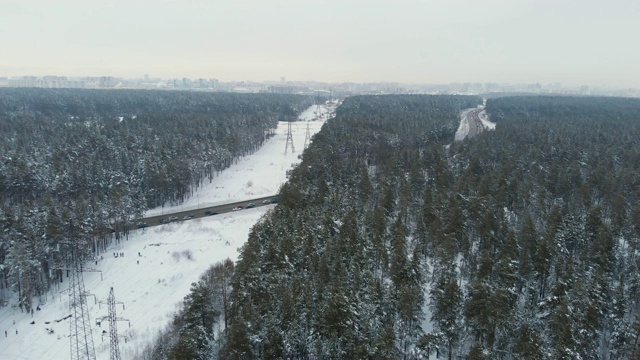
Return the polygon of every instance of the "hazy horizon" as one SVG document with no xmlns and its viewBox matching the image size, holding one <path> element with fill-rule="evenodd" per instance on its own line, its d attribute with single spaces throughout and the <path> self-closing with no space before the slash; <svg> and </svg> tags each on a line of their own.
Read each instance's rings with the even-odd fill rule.
<svg viewBox="0 0 640 360">
<path fill-rule="evenodd" d="M 0 5 L 0 32 L 3 36 L 0 76 L 43 75 L 87 76 L 160 77 L 218 78 L 222 81 L 278 80 L 283 76 L 292 81 L 437 83 L 468 82 L 533 83 L 561 83 L 566 86 L 585 85 L 624 88 L 640 88 L 640 50 L 635 44 L 635 37 L 640 31 L 640 1 L 614 0 L 605 4 L 596 1 L 506 0 L 399 1 L 380 3 L 372 1 L 294 1 L 290 0 L 264 1 L 167 0 L 85 1 L 5 0 Z"/>
</svg>

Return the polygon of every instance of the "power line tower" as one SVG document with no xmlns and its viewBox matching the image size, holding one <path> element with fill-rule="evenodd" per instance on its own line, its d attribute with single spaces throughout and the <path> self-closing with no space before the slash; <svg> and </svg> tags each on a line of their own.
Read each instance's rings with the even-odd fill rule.
<svg viewBox="0 0 640 360">
<path fill-rule="evenodd" d="M 106 302 L 108 305 L 108 315 L 98 319 L 99 323 L 105 319 L 109 320 L 110 353 L 110 360 L 121 360 L 118 337 L 123 335 L 117 334 L 117 321 L 130 321 L 127 319 L 117 317 L 116 312 L 116 304 L 122 304 L 124 310 L 124 304 L 121 302 L 116 302 L 113 288 L 111 286 L 109 296 Z M 104 301 L 100 301 L 101 304 L 105 303 Z M 125 340 L 126 343 L 126 337 Z"/>
<path fill-rule="evenodd" d="M 68 291 L 69 292 L 70 334 L 70 351 L 72 360 L 95 360 L 96 358 L 94 345 L 90 323 L 87 301 L 87 296 L 95 296 L 85 290 L 80 257 L 78 253 L 81 240 L 72 220 L 69 220 L 66 237 L 67 238 L 60 242 L 55 252 L 60 252 L 60 245 L 63 245 L 63 250 L 53 262 L 63 261 L 68 265 L 57 266 L 53 266 L 51 270 L 66 270 L 70 279 Z"/>
<path fill-rule="evenodd" d="M 295 152 L 292 135 L 292 124 L 291 126 L 292 121 L 289 120 L 288 123 L 287 137 L 285 147 L 285 155 L 287 155 L 287 151 L 289 147 L 289 143 L 291 145 L 291 149 L 292 153 L 296 153 Z"/>
<path fill-rule="evenodd" d="M 94 346 L 90 324 L 88 308 L 86 299 L 87 295 L 84 285 L 82 274 L 79 267 L 79 263 L 73 254 L 70 272 L 71 278 L 69 290 L 69 304 L 71 317 L 70 326 L 71 360 L 95 360 L 96 358 Z"/>
<path fill-rule="evenodd" d="M 309 120 L 306 120 L 306 129 L 304 145 L 304 149 L 306 149 L 310 143 L 310 131 Z"/>
<path fill-rule="evenodd" d="M 321 120 L 323 115 L 321 104 L 321 100 L 319 94 L 320 93 L 316 93 L 316 107 L 315 112 L 316 120 Z"/>
</svg>

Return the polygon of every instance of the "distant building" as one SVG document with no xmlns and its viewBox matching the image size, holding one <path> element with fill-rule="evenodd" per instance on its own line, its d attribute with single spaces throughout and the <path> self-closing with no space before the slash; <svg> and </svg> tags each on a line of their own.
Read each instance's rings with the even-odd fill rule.
<svg viewBox="0 0 640 360">
<path fill-rule="evenodd" d="M 292 94 L 294 90 L 293 91 L 293 87 L 289 86 L 273 86 L 273 85 L 268 87 L 268 93 L 290 94 Z"/>
<path fill-rule="evenodd" d="M 585 85 L 582 85 L 579 90 L 579 94 L 582 95 L 589 95 L 589 86 Z"/>
</svg>

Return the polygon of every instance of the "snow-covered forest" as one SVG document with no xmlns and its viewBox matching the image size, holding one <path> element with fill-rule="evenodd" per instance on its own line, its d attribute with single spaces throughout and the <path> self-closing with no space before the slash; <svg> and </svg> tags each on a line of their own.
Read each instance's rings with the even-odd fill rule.
<svg viewBox="0 0 640 360">
<path fill-rule="evenodd" d="M 101 253 L 104 249 L 126 237 L 135 220 L 151 207 L 182 202 L 197 188 L 241 157 L 258 149 L 276 127 L 278 121 L 295 119 L 297 114 L 314 103 L 312 98 L 294 95 L 175 92 L 168 91 L 0 89 L 0 236 L 0 307 L 13 290 L 19 294 L 19 307 L 27 312 L 34 307 L 33 300 L 48 290 L 53 282 L 63 279 L 62 268 L 68 263 L 71 250 L 82 260 Z"/>
<path fill-rule="evenodd" d="M 481 104 L 480 97 L 407 95 L 403 96 L 361 96 L 348 98 L 318 134 L 281 190 L 279 205 L 255 226 L 240 253 L 230 284 L 230 296 L 221 307 L 195 307 L 199 287 L 187 298 L 190 308 L 174 329 L 178 337 L 156 346 L 152 359 L 275 359 L 419 359 L 430 358 L 503 359 L 640 359 L 640 225 L 639 190 L 640 182 L 640 101 L 627 99 L 529 97 L 489 99 L 486 108 L 498 127 L 473 139 L 451 144 L 461 110 Z M 222 338 L 213 338 L 203 322 L 205 318 L 229 325 Z"/>
<path fill-rule="evenodd" d="M 234 265 L 230 260 L 215 264 L 197 280 L 165 331 L 139 355 L 139 359 L 586 359 L 640 359 L 640 101 L 632 99 L 573 97 L 511 97 L 488 99 L 485 109 L 497 128 L 461 142 L 452 142 L 463 110 L 481 105 L 481 98 L 469 96 L 390 95 L 348 97 L 316 135 L 278 195 L 279 203 L 255 224 Z M 313 102 L 311 98 L 264 94 L 253 95 L 127 91 L 28 90 L 8 89 L 0 91 L 0 170 L 1 209 L 0 214 L 0 299 L 11 291 L 19 292 L 21 309 L 34 307 L 31 301 L 64 275 L 52 267 L 66 261 L 70 248 L 79 249 L 86 258 L 125 238 L 132 221 L 150 207 L 180 202 L 220 170 L 258 148 L 280 120 L 289 120 Z"/>
</svg>

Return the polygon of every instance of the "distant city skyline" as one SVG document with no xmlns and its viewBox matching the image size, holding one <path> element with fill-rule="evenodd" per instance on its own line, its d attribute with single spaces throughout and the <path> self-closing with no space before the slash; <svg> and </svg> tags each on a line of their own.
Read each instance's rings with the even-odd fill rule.
<svg viewBox="0 0 640 360">
<path fill-rule="evenodd" d="M 492 82 L 488 83 L 470 82 L 439 84 L 423 84 L 392 82 L 351 82 L 333 83 L 314 81 L 288 81 L 284 76 L 278 80 L 256 81 L 220 81 L 214 78 L 175 78 L 165 79 L 145 74 L 141 77 L 128 78 L 108 76 L 86 77 L 58 76 L 32 76 L 0 77 L 0 87 L 37 88 L 114 89 L 182 90 L 197 91 L 250 92 L 318 95 L 320 91 L 330 96 L 342 97 L 357 94 L 462 94 L 515 93 L 579 95 L 628 97 L 640 98 L 640 90 L 632 88 L 591 87 L 587 85 L 575 86 L 567 86 L 560 83 L 543 84 L 539 83 L 529 83 L 513 84 Z"/>
<path fill-rule="evenodd" d="M 183 78 L 215 78 L 221 81 L 276 81 L 283 77 L 291 81 L 352 82 L 388 82 L 433 84 L 462 83 L 535 83 L 616 88 L 640 88 L 640 48 L 634 45 L 640 29 L 640 2 L 633 0 L 594 1 L 546 0 L 468 0 L 434 1 L 404 0 L 384 2 L 357 0 L 250 0 L 228 1 L 204 0 L 88 0 L 5 0 L 0 3 L 0 30 L 1 38 L 0 76 L 46 75 L 138 77 Z"/>
</svg>

